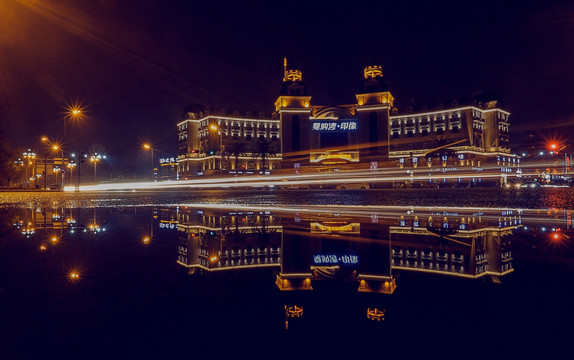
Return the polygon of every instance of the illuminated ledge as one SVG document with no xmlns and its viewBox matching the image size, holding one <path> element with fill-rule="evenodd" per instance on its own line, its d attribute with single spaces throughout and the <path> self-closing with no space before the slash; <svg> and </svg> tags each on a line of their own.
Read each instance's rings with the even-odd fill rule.
<svg viewBox="0 0 574 360">
<path fill-rule="evenodd" d="M 503 272 L 495 272 L 487 271 L 486 273 L 487 275 L 496 276 L 503 276 L 508 274 L 514 272 L 514 267 Z"/>
<path fill-rule="evenodd" d="M 309 278 L 313 276 L 313 274 L 311 273 L 291 273 L 293 274 L 286 273 L 282 273 L 278 275 L 282 277 L 283 278 L 294 279 Z"/>
<path fill-rule="evenodd" d="M 313 110 L 310 108 L 289 108 L 289 110 L 285 110 L 287 109 L 280 108 L 278 111 L 280 114 L 281 112 L 288 113 L 297 113 L 306 112 L 310 112 Z"/>
<path fill-rule="evenodd" d="M 200 225 L 189 225 L 182 223 L 178 223 L 178 228 L 187 229 L 200 229 L 213 231 L 222 233 L 227 235 L 228 231 L 221 232 L 221 227 L 212 227 Z M 253 226 L 241 226 L 236 229 L 243 230 L 252 230 L 256 229 L 257 230 L 262 229 L 263 225 L 257 225 Z M 266 228 L 270 229 L 279 230 L 276 232 L 282 232 L 282 225 L 267 225 Z M 235 226 L 233 226 L 233 230 L 236 230 Z"/>
<path fill-rule="evenodd" d="M 365 111 L 380 110 L 384 110 L 389 109 L 390 105 L 387 103 L 383 103 L 383 104 L 363 105 L 359 105 L 356 110 L 359 111 Z"/>
<path fill-rule="evenodd" d="M 188 119 L 184 120 L 177 124 L 178 127 L 188 122 L 197 123 L 204 121 L 212 119 L 219 120 L 223 120 L 243 122 L 247 122 L 278 123 L 281 121 L 280 120 L 268 119 L 244 118 L 240 117 L 218 116 L 216 115 L 208 115 L 199 119 Z"/>
<path fill-rule="evenodd" d="M 510 269 L 506 271 L 501 273 L 495 272 L 488 272 L 488 271 L 475 275 L 460 273 L 445 271 L 417 268 L 398 266 L 392 266 L 392 270 L 405 270 L 412 271 L 429 273 L 436 274 L 453 276 L 474 279 L 480 278 L 487 275 L 492 276 L 503 276 L 514 271 L 514 269 Z"/>
<path fill-rule="evenodd" d="M 308 290 L 313 290 L 311 283 L 312 273 L 298 273 L 296 274 L 277 274 L 275 285 L 276 284 L 280 291 Z"/>
<path fill-rule="evenodd" d="M 209 156 L 199 157 L 186 157 L 184 156 L 178 157 L 177 161 L 178 163 L 188 161 L 200 161 L 216 159 L 220 159 L 222 155 L 207 155 Z M 266 159 L 271 160 L 282 160 L 282 155 L 279 155 L 275 156 L 266 156 Z M 245 156 L 241 156 L 237 158 L 240 159 L 253 159 L 253 157 Z M 250 171 L 260 171 L 254 169 Z M 244 170 L 242 171 L 246 171 L 248 170 Z"/>
<path fill-rule="evenodd" d="M 225 267 L 216 267 L 212 268 L 206 267 L 202 265 L 196 264 L 189 265 L 182 262 L 178 260 L 176 263 L 189 269 L 198 268 L 210 272 L 225 271 L 250 269 L 259 268 L 276 267 L 280 265 L 279 263 L 260 264 L 246 265 L 233 266 Z"/>
<path fill-rule="evenodd" d="M 373 293 L 392 294 L 396 288 L 396 283 L 393 277 L 389 276 L 373 275 L 358 275 L 359 285 L 358 292 Z"/>
</svg>

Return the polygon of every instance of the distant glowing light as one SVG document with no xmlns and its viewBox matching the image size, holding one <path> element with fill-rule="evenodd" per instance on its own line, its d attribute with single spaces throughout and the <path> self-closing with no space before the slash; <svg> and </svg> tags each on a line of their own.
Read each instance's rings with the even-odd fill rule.
<svg viewBox="0 0 574 360">
<path fill-rule="evenodd" d="M 77 121 L 81 120 L 85 118 L 85 110 L 82 104 L 78 102 L 74 102 L 76 103 L 71 104 L 66 107 L 66 116 L 68 120 Z"/>
<path fill-rule="evenodd" d="M 71 271 L 69 274 L 69 278 L 74 281 L 75 281 L 79 280 L 80 276 L 80 274 L 79 273 L 75 271 Z"/>
</svg>

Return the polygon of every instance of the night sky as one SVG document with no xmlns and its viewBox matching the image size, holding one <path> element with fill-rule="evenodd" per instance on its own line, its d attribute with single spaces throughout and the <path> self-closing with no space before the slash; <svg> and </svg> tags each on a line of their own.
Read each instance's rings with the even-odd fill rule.
<svg viewBox="0 0 574 360">
<path fill-rule="evenodd" d="M 511 142 L 515 143 L 530 131 L 565 136 L 574 123 L 574 1 L 501 1 L 405 2 L 363 1 L 352 2 L 270 1 L 83 0 L 5 0 L 0 3 L 0 113 L 3 129 L 16 147 L 32 147 L 41 135 L 61 140 L 67 148 L 104 152 L 109 155 L 108 172 L 129 175 L 145 168 L 150 155 L 141 149 L 142 141 L 151 141 L 157 149 L 157 156 L 175 156 L 177 149 L 176 123 L 182 119 L 183 109 L 194 104 L 219 108 L 271 112 L 281 86 L 284 56 L 301 71 L 314 105 L 351 104 L 361 83 L 364 65 L 380 64 L 399 111 L 410 104 L 429 104 L 470 96 L 479 91 L 492 91 L 498 94 L 511 114 Z M 87 117 L 80 123 L 67 123 L 64 137 L 65 107 L 79 101 L 85 106 Z"/>
</svg>

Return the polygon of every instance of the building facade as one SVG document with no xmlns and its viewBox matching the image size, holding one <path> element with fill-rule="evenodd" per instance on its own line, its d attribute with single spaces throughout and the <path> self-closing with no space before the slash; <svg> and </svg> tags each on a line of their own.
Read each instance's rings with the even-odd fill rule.
<svg viewBox="0 0 574 360">
<path fill-rule="evenodd" d="M 520 158 L 510 152 L 509 141 L 510 113 L 504 109 L 500 100 L 485 94 L 472 98 L 419 106 L 409 106 L 401 112 L 394 104 L 395 100 L 388 87 L 379 65 L 365 66 L 361 86 L 355 95 L 357 103 L 337 106 L 313 105 L 300 69 L 288 68 L 285 60 L 283 81 L 279 95 L 274 104 L 275 112 L 268 117 L 261 113 L 256 117 L 248 113 L 241 117 L 236 111 L 231 117 L 222 112 L 216 113 L 205 110 L 186 113 L 186 119 L 178 124 L 179 140 L 178 172 L 180 178 L 209 173 L 225 173 L 248 170 L 255 172 L 280 170 L 298 173 L 332 167 L 352 169 L 390 167 L 408 168 L 429 171 L 453 172 L 468 171 L 477 173 L 476 181 L 480 181 L 482 173 L 491 173 L 505 183 L 507 177 L 520 174 Z M 276 147 L 266 159 L 257 156 L 256 145 L 268 142 Z M 243 142 L 245 151 L 237 150 Z"/>
<path fill-rule="evenodd" d="M 212 176 L 234 174 L 252 174 L 279 169 L 281 159 L 280 150 L 280 124 L 279 120 L 266 116 L 263 112 L 255 116 L 249 112 L 242 114 L 234 110 L 229 116 L 225 110 L 202 109 L 186 112 L 185 119 L 178 124 L 178 132 L 179 142 L 177 164 L 178 179 L 185 179 L 197 176 L 208 175 Z"/>
</svg>

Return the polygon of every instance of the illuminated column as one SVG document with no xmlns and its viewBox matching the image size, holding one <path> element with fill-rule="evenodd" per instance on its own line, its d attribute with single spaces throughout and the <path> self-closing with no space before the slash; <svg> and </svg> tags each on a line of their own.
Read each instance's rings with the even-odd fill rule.
<svg viewBox="0 0 574 360">
<path fill-rule="evenodd" d="M 281 140 L 281 152 L 287 168 L 293 163 L 309 162 L 309 158 L 311 127 L 310 118 L 311 112 L 310 103 L 311 97 L 307 95 L 307 90 L 305 85 L 302 80 L 302 73 L 296 69 L 288 69 L 286 58 L 284 61 L 284 73 L 283 82 L 280 95 L 275 103 L 275 109 L 280 118 Z"/>
<path fill-rule="evenodd" d="M 375 65 L 365 67 L 364 72 L 364 80 L 362 86 L 362 93 L 356 94 L 357 102 L 357 113 L 359 125 L 358 125 L 360 134 L 358 140 L 361 149 L 360 156 L 368 155 L 383 154 L 388 155 L 389 143 L 389 119 L 394 100 L 383 77 L 381 66 Z"/>
</svg>

